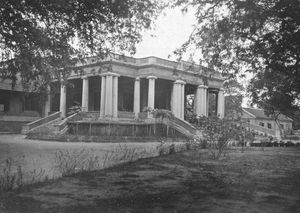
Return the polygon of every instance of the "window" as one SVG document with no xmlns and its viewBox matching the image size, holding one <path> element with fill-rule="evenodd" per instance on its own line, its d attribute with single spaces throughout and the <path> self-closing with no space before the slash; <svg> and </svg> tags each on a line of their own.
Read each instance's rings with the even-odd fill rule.
<svg viewBox="0 0 300 213">
<path fill-rule="evenodd" d="M 286 129 L 290 129 L 290 125 L 288 124 L 286 124 Z"/>
<path fill-rule="evenodd" d="M 263 127 L 264 127 L 264 123 L 263 122 L 259 122 L 259 125 Z"/>
<path fill-rule="evenodd" d="M 272 129 L 272 127 L 271 123 L 267 123 L 267 127 L 270 129 Z"/>
<path fill-rule="evenodd" d="M 0 112 L 4 112 L 4 104 L 0 104 Z"/>
</svg>

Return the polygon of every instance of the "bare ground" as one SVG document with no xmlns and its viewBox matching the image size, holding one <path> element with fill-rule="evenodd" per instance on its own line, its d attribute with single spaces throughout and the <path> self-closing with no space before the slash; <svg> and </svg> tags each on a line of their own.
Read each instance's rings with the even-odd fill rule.
<svg viewBox="0 0 300 213">
<path fill-rule="evenodd" d="M 103 170 L 81 174 L 46 183 L 32 185 L 25 188 L 0 195 L 0 212 L 80 212 L 208 212 L 300 212 L 300 149 L 292 148 L 269 148 L 264 151 L 257 148 L 246 150 L 244 154 L 239 150 L 232 150 L 229 155 L 220 160 L 209 160 L 207 150 L 184 152 L 152 158 L 142 159 Z"/>
</svg>

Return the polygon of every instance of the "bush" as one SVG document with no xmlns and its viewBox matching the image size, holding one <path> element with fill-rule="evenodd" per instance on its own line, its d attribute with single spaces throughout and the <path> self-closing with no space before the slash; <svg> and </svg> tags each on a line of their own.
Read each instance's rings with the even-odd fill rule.
<svg viewBox="0 0 300 213">
<path fill-rule="evenodd" d="M 206 149 L 208 144 L 207 140 L 203 139 L 205 140 L 201 140 L 200 145 L 201 150 L 202 149 Z"/>
<path fill-rule="evenodd" d="M 172 143 L 169 147 L 168 155 L 169 154 L 174 154 L 175 152 L 175 145 L 173 144 Z"/>
<path fill-rule="evenodd" d="M 56 163 L 55 168 L 60 172 L 63 177 L 72 175 L 76 173 L 86 171 L 90 171 L 95 169 L 100 168 L 99 159 L 99 158 L 100 157 L 91 155 L 90 151 L 83 149 L 82 150 L 68 151 L 69 150 L 63 151 L 60 150 L 55 153 L 55 161 Z"/>
<path fill-rule="evenodd" d="M 144 149 L 139 151 L 135 148 L 131 148 L 124 144 L 119 144 L 119 146 L 113 150 L 105 152 L 103 159 L 93 153 L 92 150 L 88 150 L 84 149 L 71 151 L 67 150 L 63 151 L 60 150 L 55 153 L 55 159 L 56 163 L 55 168 L 60 172 L 62 176 L 70 176 L 74 174 L 89 171 L 105 168 L 114 164 L 126 162 L 130 162 L 139 158 L 146 156 L 151 155 L 151 153 L 147 153 Z"/>
<path fill-rule="evenodd" d="M 163 109 L 155 109 L 151 112 L 153 113 L 153 117 L 156 118 L 163 118 L 161 119 L 166 118 L 173 118 L 174 116 L 171 111 Z"/>
<path fill-rule="evenodd" d="M 16 187 L 19 187 L 23 185 L 23 173 L 22 168 L 19 164 L 17 167 L 16 171 L 13 171 L 13 161 L 11 158 L 7 158 L 5 161 L 5 162 L 4 166 L 0 175 L 0 191 L 7 191 L 11 190 Z"/>
<path fill-rule="evenodd" d="M 286 147 L 292 147 L 296 145 L 292 142 L 290 140 L 289 142 L 288 140 L 285 144 Z"/>
<path fill-rule="evenodd" d="M 246 139 L 247 138 L 253 137 L 253 133 L 247 132 L 245 128 L 230 120 L 222 119 L 217 118 L 219 117 L 200 117 L 192 121 L 194 126 L 200 130 L 203 134 L 204 139 L 202 142 L 202 148 L 208 147 L 210 151 L 212 159 L 217 159 L 223 154 L 225 154 L 230 140 L 235 140 L 240 141 L 242 145 L 245 145 Z"/>
<path fill-rule="evenodd" d="M 191 143 L 190 142 L 186 142 L 185 144 L 187 152 L 188 151 L 192 150 L 191 149 Z"/>
<path fill-rule="evenodd" d="M 43 181 L 48 180 L 48 179 L 47 175 L 45 178 L 45 171 L 44 169 L 29 171 L 25 173 L 21 165 L 11 158 L 6 158 L 8 159 L 5 159 L 3 168 L 0 174 L 0 191 L 10 191 L 10 190 L 24 186 L 26 184 L 30 184 Z M 24 176 L 26 176 L 28 180 L 25 180 Z"/>
<path fill-rule="evenodd" d="M 67 115 L 70 116 L 77 113 L 82 111 L 81 106 L 81 104 L 79 102 L 75 101 L 74 100 L 73 106 L 72 106 L 69 108 L 68 109 Z"/>
</svg>

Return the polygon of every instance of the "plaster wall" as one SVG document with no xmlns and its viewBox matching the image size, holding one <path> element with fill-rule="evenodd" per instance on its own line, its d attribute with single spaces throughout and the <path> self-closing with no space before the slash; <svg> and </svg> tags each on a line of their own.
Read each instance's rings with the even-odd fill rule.
<svg viewBox="0 0 300 213">
<path fill-rule="evenodd" d="M 22 95 L 15 93 L 14 93 L 9 96 L 9 112 L 12 113 L 21 113 L 23 110 L 23 103 L 21 98 Z"/>
</svg>

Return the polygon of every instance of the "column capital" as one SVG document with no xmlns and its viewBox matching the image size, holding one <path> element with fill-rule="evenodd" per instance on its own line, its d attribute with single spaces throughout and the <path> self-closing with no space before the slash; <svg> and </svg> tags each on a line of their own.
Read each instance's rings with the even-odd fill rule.
<svg viewBox="0 0 300 213">
<path fill-rule="evenodd" d="M 115 73 L 111 72 L 107 72 L 103 73 L 100 73 L 102 74 L 98 75 L 102 77 L 103 75 L 103 77 L 108 76 L 120 77 L 120 74 Z"/>
<path fill-rule="evenodd" d="M 89 76 L 85 75 L 80 78 L 82 79 L 88 79 Z"/>
<path fill-rule="evenodd" d="M 207 89 L 209 87 L 205 85 L 198 85 L 198 88 L 202 88 Z"/>
<path fill-rule="evenodd" d="M 224 92 L 226 90 L 224 88 L 220 88 L 219 91 L 220 92 Z"/>
<path fill-rule="evenodd" d="M 173 83 L 176 84 L 181 84 L 185 85 L 187 83 L 182 80 L 177 80 Z"/>
<path fill-rule="evenodd" d="M 148 79 L 157 79 L 157 77 L 152 75 L 145 77 Z"/>
<path fill-rule="evenodd" d="M 141 80 L 140 77 L 136 77 L 135 80 L 136 81 L 140 81 Z"/>
</svg>

